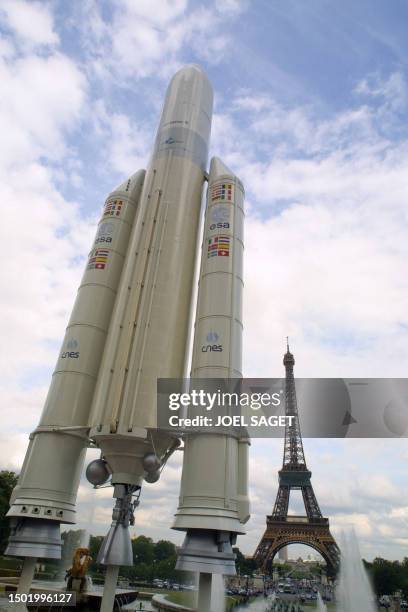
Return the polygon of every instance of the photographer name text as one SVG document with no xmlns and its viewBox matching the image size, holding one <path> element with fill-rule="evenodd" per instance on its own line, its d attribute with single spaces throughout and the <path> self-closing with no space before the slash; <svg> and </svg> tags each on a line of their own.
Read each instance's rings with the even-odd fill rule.
<svg viewBox="0 0 408 612">
<path fill-rule="evenodd" d="M 259 415 L 235 415 L 231 416 L 227 415 L 220 415 L 216 418 L 200 415 L 190 418 L 173 415 L 169 417 L 169 425 L 176 428 L 207 427 L 293 427 L 295 416 L 273 415 L 269 416 Z"/>
</svg>

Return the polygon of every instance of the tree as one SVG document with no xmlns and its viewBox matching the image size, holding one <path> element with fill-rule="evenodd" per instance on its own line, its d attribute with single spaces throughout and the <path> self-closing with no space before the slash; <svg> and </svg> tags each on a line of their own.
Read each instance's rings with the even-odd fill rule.
<svg viewBox="0 0 408 612">
<path fill-rule="evenodd" d="M 104 537 L 105 536 L 90 536 L 89 543 L 90 556 L 93 558 L 94 563 L 96 563 L 96 561 L 100 547 L 101 547 Z"/>
<path fill-rule="evenodd" d="M 173 558 L 177 555 L 176 546 L 172 542 L 165 540 L 159 540 L 154 546 L 154 557 L 157 561 L 161 561 L 168 560 L 169 558 Z"/>
<path fill-rule="evenodd" d="M 375 590 L 377 595 L 391 594 L 400 589 L 405 593 L 408 591 L 408 564 L 405 558 L 403 562 L 395 561 L 391 561 L 376 557 L 371 564 L 371 573 L 373 580 Z"/>
<path fill-rule="evenodd" d="M 246 559 L 244 555 L 241 552 L 237 546 L 232 549 L 236 556 L 236 569 L 238 574 L 252 576 L 254 572 L 257 568 L 256 562 L 252 559 Z"/>
<path fill-rule="evenodd" d="M 155 547 L 151 538 L 142 535 L 132 540 L 132 544 L 133 556 L 135 565 L 142 563 L 149 565 L 153 564 Z"/>
<path fill-rule="evenodd" d="M 9 507 L 9 501 L 13 488 L 17 485 L 18 477 L 13 471 L 0 471 L 0 554 L 3 554 L 7 545 L 10 530 L 9 525 L 9 519 L 5 517 Z"/>
</svg>

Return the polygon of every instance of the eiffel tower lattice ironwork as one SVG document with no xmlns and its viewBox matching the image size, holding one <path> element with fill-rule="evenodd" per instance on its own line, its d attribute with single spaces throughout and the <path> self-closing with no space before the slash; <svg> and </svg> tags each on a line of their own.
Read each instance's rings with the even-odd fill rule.
<svg viewBox="0 0 408 612">
<path fill-rule="evenodd" d="M 332 576 L 336 574 L 339 566 L 340 558 L 340 551 L 329 529 L 329 519 L 323 517 L 311 483 L 311 472 L 307 467 L 303 447 L 299 421 L 294 374 L 295 359 L 288 346 L 283 362 L 286 370 L 285 389 L 285 415 L 293 417 L 285 430 L 285 436 L 283 462 L 282 468 L 279 472 L 279 487 L 272 515 L 267 516 L 267 525 L 266 530 L 256 550 L 254 558 L 260 568 L 266 573 L 271 573 L 273 560 L 277 552 L 287 545 L 296 543 L 308 545 L 320 553 L 327 563 L 327 573 Z M 291 490 L 301 490 L 307 516 L 296 516 L 288 515 L 289 500 Z"/>
</svg>

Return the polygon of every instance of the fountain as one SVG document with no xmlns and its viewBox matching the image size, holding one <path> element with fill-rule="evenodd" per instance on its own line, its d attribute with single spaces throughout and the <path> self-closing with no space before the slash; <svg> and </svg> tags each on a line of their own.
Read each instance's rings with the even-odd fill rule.
<svg viewBox="0 0 408 612">
<path fill-rule="evenodd" d="M 348 533 L 342 533 L 340 541 L 341 557 L 341 562 L 339 582 L 336 591 L 336 600 L 339 612 L 349 612 L 352 610 L 358 610 L 358 612 L 375 612 L 375 598 L 361 558 L 357 538 L 353 529 Z"/>
<path fill-rule="evenodd" d="M 78 529 L 76 530 L 70 530 L 62 533 L 63 544 L 61 558 L 59 565 L 58 579 L 62 582 L 64 581 L 67 570 L 72 564 L 72 560 L 76 549 L 82 547 L 88 547 L 90 537 L 85 529 Z"/>
<path fill-rule="evenodd" d="M 327 612 L 327 607 L 323 601 L 321 594 L 318 591 L 317 600 L 317 610 L 321 612 Z"/>
</svg>

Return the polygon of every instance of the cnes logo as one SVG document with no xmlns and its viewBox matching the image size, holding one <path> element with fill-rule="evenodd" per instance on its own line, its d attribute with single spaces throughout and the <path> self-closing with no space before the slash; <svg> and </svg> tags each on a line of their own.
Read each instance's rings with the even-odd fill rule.
<svg viewBox="0 0 408 612">
<path fill-rule="evenodd" d="M 71 359 L 75 359 L 79 358 L 79 351 L 75 351 L 75 350 L 78 346 L 78 342 L 74 339 L 72 339 L 67 342 L 66 346 L 67 350 L 62 352 L 61 357 L 63 359 L 69 358 Z"/>
<path fill-rule="evenodd" d="M 213 331 L 210 331 L 206 337 L 206 341 L 209 343 L 202 346 L 201 351 L 205 353 L 208 352 L 222 352 L 223 348 L 221 344 L 216 344 L 217 340 L 218 342 L 219 337 L 218 333 Z"/>
</svg>

